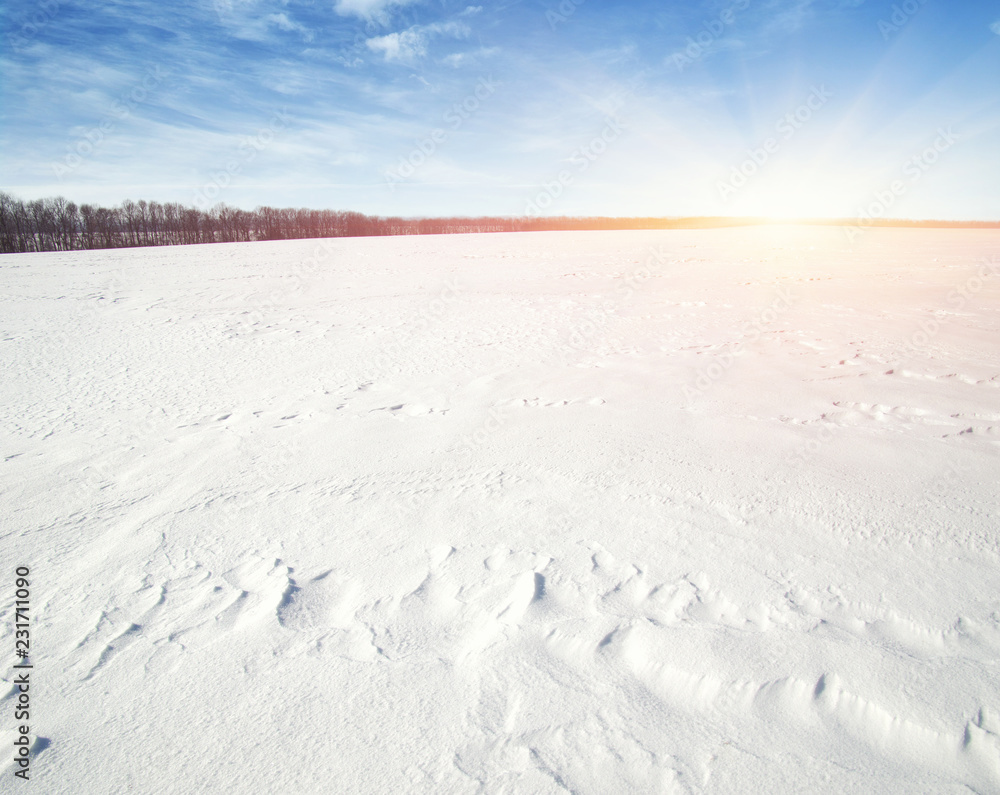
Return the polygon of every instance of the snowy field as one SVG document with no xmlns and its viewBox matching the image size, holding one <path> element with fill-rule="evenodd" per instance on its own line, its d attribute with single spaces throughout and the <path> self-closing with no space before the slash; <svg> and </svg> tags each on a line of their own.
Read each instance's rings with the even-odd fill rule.
<svg viewBox="0 0 1000 795">
<path fill-rule="evenodd" d="M 1000 231 L 871 230 L 850 244 L 842 229 L 760 227 L 729 230 L 468 235 L 307 241 L 0 256 L 2 646 L 4 667 L 0 793 L 377 793 L 1000 792 Z M 14 567 L 31 567 L 32 783 L 14 779 Z"/>
</svg>

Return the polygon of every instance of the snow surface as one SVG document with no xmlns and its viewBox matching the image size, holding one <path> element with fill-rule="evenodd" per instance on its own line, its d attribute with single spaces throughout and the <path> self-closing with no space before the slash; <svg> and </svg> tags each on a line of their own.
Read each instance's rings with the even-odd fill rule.
<svg viewBox="0 0 1000 795">
<path fill-rule="evenodd" d="M 1000 232 L 874 229 L 850 244 L 841 229 L 757 227 L 732 230 L 511 234 L 304 241 L 0 256 L 0 344 L 2 427 L 3 690 L 1 792 L 299 793 L 1000 792 Z M 13 778 L 13 567 L 32 567 L 35 756 L 30 786 Z"/>
</svg>

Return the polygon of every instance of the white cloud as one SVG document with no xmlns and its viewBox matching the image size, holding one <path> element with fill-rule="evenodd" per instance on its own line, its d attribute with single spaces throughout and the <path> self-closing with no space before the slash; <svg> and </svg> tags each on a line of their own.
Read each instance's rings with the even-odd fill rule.
<svg viewBox="0 0 1000 795">
<path fill-rule="evenodd" d="M 991 31 L 1000 36 L 1000 20 L 996 20 L 998 21 L 993 22 L 990 26 Z"/>
<path fill-rule="evenodd" d="M 238 39 L 261 42 L 275 40 L 276 30 L 300 35 L 305 42 L 313 41 L 313 31 L 291 18 L 286 12 L 269 13 L 265 14 L 261 7 L 269 4 L 254 2 L 250 0 L 215 0 L 214 6 L 219 20 L 228 30 L 231 36 Z"/>
<path fill-rule="evenodd" d="M 483 48 L 473 51 L 451 54 L 442 59 L 441 63 L 455 68 L 459 68 L 478 61 L 479 59 L 489 57 L 497 54 L 501 51 L 499 47 L 493 47 L 489 48 Z"/>
<path fill-rule="evenodd" d="M 423 30 L 434 33 L 452 36 L 456 38 L 464 38 L 470 35 L 471 31 L 469 27 L 463 23 L 450 21 L 446 23 L 435 23 L 424 27 Z"/>
<path fill-rule="evenodd" d="M 272 14 L 267 17 L 267 21 L 272 25 L 284 31 L 301 33 L 307 42 L 312 40 L 312 32 L 300 24 L 289 19 L 285 13 Z"/>
<path fill-rule="evenodd" d="M 415 0 L 337 0 L 333 9 L 341 16 L 356 16 L 367 19 L 384 19 L 387 15 L 387 10 L 393 5 L 407 5 Z"/>
<path fill-rule="evenodd" d="M 382 54 L 386 61 L 408 63 L 426 54 L 426 38 L 422 33 L 414 29 L 404 31 L 373 38 L 367 41 L 367 46 L 374 52 Z"/>
<path fill-rule="evenodd" d="M 462 23 L 450 22 L 442 24 L 437 23 L 425 26 L 414 26 L 404 31 L 392 33 L 367 40 L 366 44 L 373 52 L 380 53 L 387 62 L 411 63 L 427 54 L 427 47 L 430 37 L 443 35 L 461 39 L 469 35 L 470 29 Z"/>
<path fill-rule="evenodd" d="M 815 0 L 788 0 L 787 6 L 783 7 L 779 6 L 776 10 L 772 10 L 769 22 L 765 28 L 765 32 L 783 35 L 796 32 L 804 26 L 805 22 L 815 14 Z"/>
<path fill-rule="evenodd" d="M 442 59 L 441 63 L 454 68 L 460 68 L 468 63 L 472 58 L 471 53 L 455 53 L 449 55 Z"/>
</svg>

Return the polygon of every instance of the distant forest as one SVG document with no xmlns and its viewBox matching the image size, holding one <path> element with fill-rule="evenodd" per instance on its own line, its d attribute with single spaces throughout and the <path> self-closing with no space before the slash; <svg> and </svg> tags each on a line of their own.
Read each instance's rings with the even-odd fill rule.
<svg viewBox="0 0 1000 795">
<path fill-rule="evenodd" d="M 248 211 L 219 204 L 207 211 L 169 202 L 125 201 L 119 206 L 109 208 L 86 204 L 78 205 L 61 197 L 24 201 L 0 191 L 0 253 L 10 253 L 319 238 L 435 234 L 543 231 L 708 228 L 774 223 L 762 218 L 689 217 L 685 218 L 539 217 L 414 218 L 367 216 L 357 212 L 263 207 Z M 865 226 L 1000 228 L 1000 222 L 905 221 L 885 219 L 866 222 Z M 857 225 L 858 219 L 818 219 L 793 222 L 832 225 Z"/>
</svg>

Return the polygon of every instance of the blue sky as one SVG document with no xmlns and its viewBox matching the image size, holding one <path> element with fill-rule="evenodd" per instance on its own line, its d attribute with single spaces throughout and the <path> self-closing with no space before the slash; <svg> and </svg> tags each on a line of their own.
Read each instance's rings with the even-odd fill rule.
<svg viewBox="0 0 1000 795">
<path fill-rule="evenodd" d="M 475 5 L 447 0 L 208 0 L 201 2 L 7 1 L 3 6 L 0 66 L 0 188 L 25 198 L 61 195 L 78 202 L 117 203 L 128 197 L 199 204 L 306 206 L 400 215 L 857 215 L 866 208 L 896 217 L 1000 220 L 1000 3 L 929 0 L 732 0 L 688 3 L 513 0 Z"/>
</svg>

